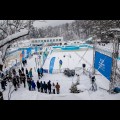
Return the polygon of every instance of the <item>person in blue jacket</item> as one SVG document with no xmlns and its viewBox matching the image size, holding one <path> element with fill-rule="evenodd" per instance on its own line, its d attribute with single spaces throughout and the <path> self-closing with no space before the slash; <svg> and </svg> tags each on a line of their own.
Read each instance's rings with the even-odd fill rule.
<svg viewBox="0 0 120 120">
<path fill-rule="evenodd" d="M 59 69 L 61 69 L 63 63 L 61 59 L 59 62 Z"/>
<path fill-rule="evenodd" d="M 33 77 L 32 72 L 32 67 L 29 72 L 30 79 L 31 78 Z"/>
<path fill-rule="evenodd" d="M 32 85 L 32 89 L 33 91 L 36 90 L 36 85 L 34 81 L 35 80 L 32 80 L 31 85 Z"/>
</svg>

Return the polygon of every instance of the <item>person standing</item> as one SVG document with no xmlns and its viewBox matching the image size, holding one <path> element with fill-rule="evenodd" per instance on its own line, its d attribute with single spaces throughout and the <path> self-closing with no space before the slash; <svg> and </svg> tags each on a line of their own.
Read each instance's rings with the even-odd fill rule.
<svg viewBox="0 0 120 120">
<path fill-rule="evenodd" d="M 24 85 L 24 89 L 26 86 L 26 78 L 24 72 L 22 75 L 22 80 Z"/>
<path fill-rule="evenodd" d="M 57 94 L 61 93 L 60 92 L 60 86 L 57 81 L 56 88 Z"/>
<path fill-rule="evenodd" d="M 27 65 L 27 60 L 25 60 L 25 65 Z"/>
<path fill-rule="evenodd" d="M 38 92 L 40 92 L 40 83 L 38 79 L 37 84 Z"/>
<path fill-rule="evenodd" d="M 77 78 L 76 83 L 79 84 L 80 84 L 80 75 L 77 74 Z"/>
<path fill-rule="evenodd" d="M 36 89 L 36 85 L 33 79 L 31 83 L 32 86 L 32 90 L 35 91 L 36 90 L 35 87 Z"/>
<path fill-rule="evenodd" d="M 15 90 L 16 92 L 17 90 L 17 81 L 15 75 L 13 78 L 13 83 Z"/>
<path fill-rule="evenodd" d="M 55 84 L 53 82 L 52 87 L 53 94 L 55 94 Z"/>
<path fill-rule="evenodd" d="M 26 67 L 26 77 L 28 74 L 28 69 Z"/>
<path fill-rule="evenodd" d="M 45 80 L 43 85 L 44 93 L 47 93 L 47 83 L 46 85 Z"/>
<path fill-rule="evenodd" d="M 32 67 L 29 72 L 30 79 L 31 78 L 33 77 L 32 72 Z"/>
<path fill-rule="evenodd" d="M 63 63 L 61 59 L 59 62 L 59 69 L 61 73 L 61 68 Z"/>
<path fill-rule="evenodd" d="M 48 89 L 50 95 L 51 93 L 51 85 L 50 81 L 51 83 L 50 79 L 48 83 Z"/>
<path fill-rule="evenodd" d="M 83 70 L 83 74 L 85 74 L 85 72 L 86 64 L 82 64 Z"/>
<path fill-rule="evenodd" d="M 18 70 L 19 73 L 19 77 L 20 76 L 22 72 L 19 68 L 19 72 Z"/>
<path fill-rule="evenodd" d="M 37 69 L 38 77 L 40 80 L 40 69 L 39 68 Z"/>
<path fill-rule="evenodd" d="M 43 92 L 43 84 L 41 80 L 40 85 L 42 94 Z"/>
<path fill-rule="evenodd" d="M 22 69 L 21 69 L 24 74 L 24 68 L 22 66 Z"/>
<path fill-rule="evenodd" d="M 29 91 L 31 91 L 31 78 L 27 77 L 27 80 Z"/>
</svg>

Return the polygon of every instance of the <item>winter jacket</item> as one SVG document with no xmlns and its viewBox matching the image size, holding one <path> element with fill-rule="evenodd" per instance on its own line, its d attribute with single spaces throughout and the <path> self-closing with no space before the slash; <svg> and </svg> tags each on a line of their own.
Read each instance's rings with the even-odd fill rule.
<svg viewBox="0 0 120 120">
<path fill-rule="evenodd" d="M 33 81 L 31 82 L 32 88 L 35 88 L 36 86 L 35 82 Z"/>
<path fill-rule="evenodd" d="M 37 83 L 37 87 L 39 90 L 40 86 L 40 83 L 38 81 Z"/>
<path fill-rule="evenodd" d="M 28 74 L 28 70 L 26 68 L 26 74 Z"/>
<path fill-rule="evenodd" d="M 43 84 L 44 83 L 40 82 L 40 87 L 43 88 Z"/>
<path fill-rule="evenodd" d="M 32 77 L 34 77 L 32 75 L 32 71 L 29 71 L 29 76 Z"/>
<path fill-rule="evenodd" d="M 58 83 L 56 86 L 56 89 L 59 93 L 60 86 Z"/>
<path fill-rule="evenodd" d="M 40 70 L 40 73 L 44 73 L 42 71 L 42 68 L 40 68 L 39 72 Z"/>
<path fill-rule="evenodd" d="M 24 70 L 23 66 L 21 70 L 24 71 Z"/>
<path fill-rule="evenodd" d="M 51 84 L 52 83 L 48 82 L 48 87 L 49 91 L 51 88 Z"/>
</svg>

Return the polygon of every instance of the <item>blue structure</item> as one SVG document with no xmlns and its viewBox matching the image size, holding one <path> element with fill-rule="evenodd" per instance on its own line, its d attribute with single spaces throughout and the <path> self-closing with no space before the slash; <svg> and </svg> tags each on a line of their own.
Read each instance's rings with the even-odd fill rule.
<svg viewBox="0 0 120 120">
<path fill-rule="evenodd" d="M 112 58 L 103 54 L 100 53 L 96 51 L 95 54 L 95 60 L 94 65 L 95 69 L 96 69 L 104 76 L 105 76 L 109 81 L 111 77 L 112 67 Z"/>
<path fill-rule="evenodd" d="M 31 48 L 27 48 L 27 58 L 30 56 L 31 52 Z"/>
<path fill-rule="evenodd" d="M 50 62 L 49 71 L 50 74 L 52 74 L 54 65 L 55 59 L 55 57 L 53 57 Z"/>
</svg>

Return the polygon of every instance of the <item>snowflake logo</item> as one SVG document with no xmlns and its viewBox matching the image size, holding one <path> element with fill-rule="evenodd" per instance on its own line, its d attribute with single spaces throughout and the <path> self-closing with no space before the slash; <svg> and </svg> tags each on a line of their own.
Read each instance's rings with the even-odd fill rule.
<svg viewBox="0 0 120 120">
<path fill-rule="evenodd" d="M 104 71 L 105 71 L 105 67 L 104 60 L 102 59 L 100 59 L 99 64 L 98 71 L 100 69 Z"/>
</svg>

